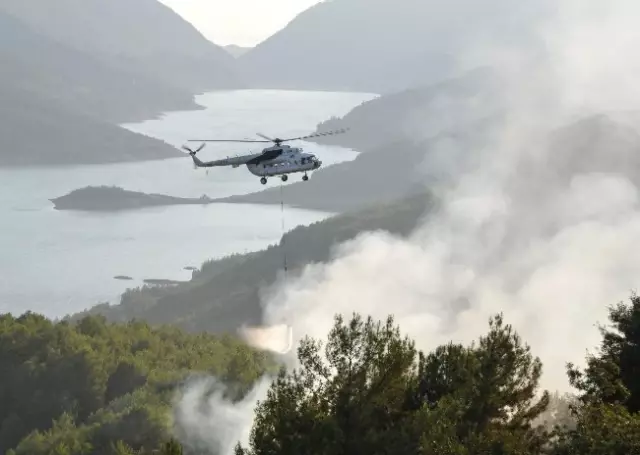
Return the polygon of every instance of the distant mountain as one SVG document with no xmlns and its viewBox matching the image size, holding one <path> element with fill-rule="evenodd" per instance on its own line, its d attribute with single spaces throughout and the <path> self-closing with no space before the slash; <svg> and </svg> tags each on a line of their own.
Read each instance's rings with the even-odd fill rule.
<svg viewBox="0 0 640 455">
<path fill-rule="evenodd" d="M 0 4 L 0 9 L 12 14 L 40 33 L 66 46 L 90 55 L 95 59 L 112 68 L 143 76 L 192 93 L 215 89 L 238 88 L 243 86 L 234 68 L 235 60 L 222 49 L 204 38 L 195 28 L 166 6 L 155 0 L 91 0 L 87 1 L 67 0 L 28 0 L 3 0 Z"/>
<path fill-rule="evenodd" d="M 544 142 L 549 151 L 545 161 L 541 163 L 531 163 L 556 181 L 568 180 L 573 175 L 583 173 L 610 173 L 624 175 L 640 187 L 640 134 L 637 128 L 627 125 L 621 120 L 616 120 L 614 116 L 599 114 L 582 118 L 552 132 Z"/>
<path fill-rule="evenodd" d="M 145 120 L 168 110 L 199 108 L 192 96 L 204 90 L 243 86 L 232 68 L 236 61 L 223 50 L 208 41 L 172 11 L 154 0 L 127 2 L 121 0 L 57 1 L 32 0 L 28 1 L 2 0 L 0 8 L 0 166 L 88 164 L 168 158 L 181 155 L 176 149 L 163 142 L 124 130 L 115 124 Z"/>
<path fill-rule="evenodd" d="M 114 163 L 118 162 L 160 159 L 183 156 L 177 149 L 161 141 L 137 134 L 100 120 L 65 109 L 54 103 L 43 99 L 28 92 L 9 89 L 0 86 L 0 166 L 57 165 Z"/>
<path fill-rule="evenodd" d="M 224 49 L 231 55 L 235 58 L 237 58 L 243 55 L 252 49 L 251 47 L 244 47 L 232 44 L 232 45 L 223 46 Z"/>
<path fill-rule="evenodd" d="M 461 59 L 470 59 L 471 66 L 483 63 L 483 56 L 466 53 L 482 49 L 483 44 L 492 45 L 511 46 L 526 54 L 544 47 L 538 42 L 535 27 L 556 6 L 550 0 L 526 0 L 518 2 L 503 0 L 452 0 L 445 2 L 434 0 L 332 0 L 318 3 L 299 15 L 282 30 L 258 45 L 239 59 L 244 74 L 256 86 L 272 88 L 338 90 L 386 93 L 445 79 L 456 74 Z"/>
<path fill-rule="evenodd" d="M 318 143 L 333 144 L 355 148 L 361 151 L 377 148 L 381 145 L 410 138 L 419 141 L 433 137 L 443 132 L 460 131 L 477 122 L 494 117 L 504 111 L 503 98 L 500 94 L 503 88 L 502 78 L 491 68 L 482 67 L 464 73 L 457 77 L 433 84 L 426 84 L 381 96 L 365 102 L 354 108 L 341 118 L 335 117 L 319 124 L 317 131 L 322 132 L 347 128 L 348 133 L 332 136 L 322 136 L 312 140 Z"/>
<path fill-rule="evenodd" d="M 190 92 L 163 84 L 155 79 L 126 69 L 116 69 L 86 53 L 75 50 L 57 42 L 30 27 L 10 14 L 4 13 L 0 4 L 0 59 L 2 66 L 0 73 L 0 85 L 3 89 L 22 93 L 26 96 L 47 103 L 54 103 L 61 109 L 113 122 L 141 120 L 151 117 L 166 109 L 192 109 L 197 107 Z M 19 99 L 14 96 L 14 100 L 19 103 Z M 4 99 L 5 109 L 8 100 Z"/>
<path fill-rule="evenodd" d="M 298 227 L 285 235 L 281 244 L 272 246 L 262 251 L 241 255 L 236 255 L 203 264 L 199 272 L 194 272 L 191 282 L 169 287 L 151 287 L 129 291 L 123 296 L 121 305 L 99 305 L 82 314 L 74 315 L 74 319 L 90 314 L 101 314 L 113 321 L 127 321 L 134 318 L 155 324 L 170 323 L 191 331 L 234 332 L 242 326 L 262 323 L 262 309 L 260 303 L 260 293 L 263 287 L 274 283 L 282 268 L 282 244 L 286 244 L 289 274 L 297 274 L 306 264 L 330 261 L 333 247 L 356 236 L 363 231 L 384 230 L 399 235 L 409 235 L 420 219 L 434 207 L 434 201 L 429 194 L 423 192 L 412 197 L 394 201 L 388 204 L 377 204 L 353 213 L 340 215 L 309 226 Z"/>
</svg>

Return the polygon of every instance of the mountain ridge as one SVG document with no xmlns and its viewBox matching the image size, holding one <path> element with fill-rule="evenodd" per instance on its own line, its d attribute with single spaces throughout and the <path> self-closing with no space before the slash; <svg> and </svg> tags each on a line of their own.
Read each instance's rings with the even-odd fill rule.
<svg viewBox="0 0 640 455">
<path fill-rule="evenodd" d="M 33 0 L 26 2 L 19 0 L 4 0 L 0 8 L 51 39 L 66 46 L 91 55 L 115 69 L 132 70 L 170 86 L 188 91 L 193 95 L 207 90 L 244 87 L 234 69 L 235 60 L 220 47 L 209 41 L 191 24 L 165 5 L 155 0 L 139 0 L 133 3 L 122 0 L 96 0 L 78 3 L 73 0 L 58 0 L 55 5 L 43 0 Z M 168 29 L 172 33 L 168 40 Z M 123 7 L 127 14 L 121 14 Z"/>
<path fill-rule="evenodd" d="M 157 160 L 183 156 L 179 150 L 163 141 L 138 134 L 112 124 L 62 108 L 53 103 L 44 101 L 28 93 L 0 88 L 0 163 L 2 167 L 58 166 L 92 164 L 102 164 L 149 160 Z"/>
<path fill-rule="evenodd" d="M 3 121 L 0 127 L 0 166 L 44 166 L 109 163 L 161 159 L 181 156 L 179 151 L 162 141 L 125 130 L 119 124 L 147 120 L 170 110 L 200 109 L 193 96 L 206 90 L 245 87 L 232 68 L 225 71 L 225 65 L 235 65 L 235 60 L 221 48 L 208 41 L 193 27 L 168 8 L 153 0 L 142 0 L 129 5 L 129 15 L 118 14 L 123 1 L 94 0 L 80 3 L 70 0 L 61 0 L 55 3 L 37 0 L 27 2 L 7 0 L 0 4 L 0 58 L 2 65 L 0 76 L 0 114 Z M 161 37 L 158 43 L 150 38 Z"/>
<path fill-rule="evenodd" d="M 435 83 L 482 62 L 481 54 L 460 55 L 472 44 L 479 49 L 496 44 L 523 52 L 544 50 L 544 44 L 537 39 L 535 24 L 547 17 L 554 9 L 551 1 L 527 1 L 513 4 L 499 0 L 489 0 L 480 4 L 469 0 L 454 0 L 444 3 L 431 0 L 336 0 L 317 3 L 299 14 L 285 27 L 239 58 L 241 70 L 252 84 L 274 89 L 316 89 L 340 91 L 363 91 L 377 93 L 389 93 L 425 83 Z M 290 62 L 292 66 L 282 66 L 283 62 Z"/>
<path fill-rule="evenodd" d="M 143 119 L 161 112 L 168 108 L 195 109 L 199 107 L 188 92 L 170 87 L 137 73 L 113 68 L 87 54 L 52 40 L 14 16 L 0 10 L 0 57 L 4 63 L 0 78 L 3 88 L 21 92 L 26 96 L 32 96 L 76 113 L 115 123 Z"/>
</svg>

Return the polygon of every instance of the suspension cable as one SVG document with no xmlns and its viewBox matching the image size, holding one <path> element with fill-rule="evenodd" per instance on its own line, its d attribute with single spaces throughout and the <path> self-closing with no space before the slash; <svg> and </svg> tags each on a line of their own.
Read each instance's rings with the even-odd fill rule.
<svg viewBox="0 0 640 455">
<path fill-rule="evenodd" d="M 282 237 L 281 244 L 282 244 L 283 258 L 283 264 L 285 276 L 285 282 L 287 278 L 288 269 L 287 264 L 287 258 L 285 233 L 285 220 L 284 205 L 283 188 L 283 184 L 281 181 L 280 186 L 281 208 Z"/>
</svg>

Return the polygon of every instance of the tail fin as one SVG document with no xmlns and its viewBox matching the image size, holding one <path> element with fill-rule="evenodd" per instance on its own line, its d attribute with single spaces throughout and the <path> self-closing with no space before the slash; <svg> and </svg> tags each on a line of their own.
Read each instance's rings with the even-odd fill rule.
<svg viewBox="0 0 640 455">
<path fill-rule="evenodd" d="M 191 157 L 194 163 L 197 167 L 205 167 L 204 163 L 196 157 L 196 152 L 190 152 Z"/>
</svg>

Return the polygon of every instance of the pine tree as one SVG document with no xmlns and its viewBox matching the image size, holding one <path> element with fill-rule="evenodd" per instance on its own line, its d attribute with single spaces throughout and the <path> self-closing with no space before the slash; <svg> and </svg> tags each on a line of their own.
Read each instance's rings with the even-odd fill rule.
<svg viewBox="0 0 640 455">
<path fill-rule="evenodd" d="M 592 402 L 601 402 L 611 404 L 620 404 L 624 406 L 632 413 L 638 412 L 640 408 L 640 297 L 633 294 L 628 305 L 622 303 L 610 308 L 609 317 L 612 324 L 612 328 L 600 327 L 603 338 L 599 355 L 587 357 L 587 367 L 583 373 L 572 364 L 568 365 L 570 381 L 581 393 L 581 399 L 583 403 Z"/>
</svg>

